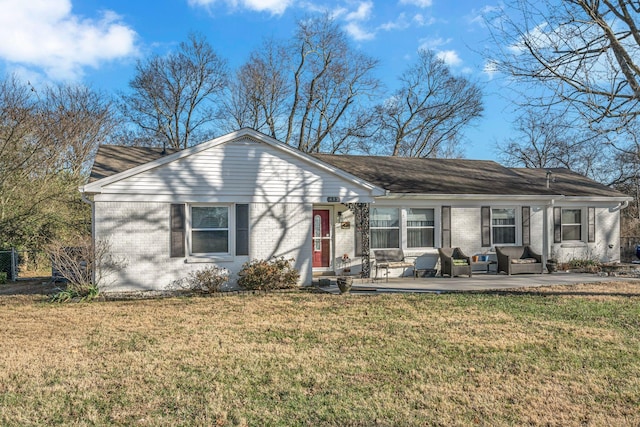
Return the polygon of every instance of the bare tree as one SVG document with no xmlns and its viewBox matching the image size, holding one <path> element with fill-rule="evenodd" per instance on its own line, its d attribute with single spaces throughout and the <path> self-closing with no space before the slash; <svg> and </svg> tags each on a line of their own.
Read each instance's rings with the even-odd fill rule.
<svg viewBox="0 0 640 427">
<path fill-rule="evenodd" d="M 6 187 L 10 180 L 24 178 L 39 165 L 41 160 L 38 156 L 41 145 L 34 138 L 33 132 L 38 126 L 39 109 L 33 92 L 27 85 L 23 84 L 13 75 L 0 82 L 0 184 L 1 194 L 6 195 Z"/>
<path fill-rule="evenodd" d="M 613 153 L 607 149 L 608 140 L 605 134 L 600 134 L 592 131 L 583 121 L 582 117 L 571 118 L 567 110 L 555 111 L 548 108 L 539 109 L 529 108 L 514 122 L 514 134 L 498 145 L 501 155 L 501 159 L 506 165 L 533 168 L 552 168 L 559 167 L 566 168 L 597 179 L 607 179 L 603 174 L 613 177 L 608 171 Z"/>
<path fill-rule="evenodd" d="M 0 82 L 0 246 L 13 245 L 28 238 L 29 230 L 34 230 L 33 223 L 41 220 L 36 209 L 39 204 L 49 196 L 43 188 L 42 177 L 47 175 L 48 166 L 47 158 L 44 154 L 44 146 L 38 138 L 37 130 L 41 127 L 41 111 L 34 93 L 27 85 L 20 82 L 13 75 Z"/>
<path fill-rule="evenodd" d="M 293 41 L 293 47 L 297 52 L 293 60 L 295 65 L 294 80 L 294 101 L 289 118 L 285 141 L 297 146 L 302 151 L 308 152 L 327 151 L 322 149 L 322 143 L 343 121 L 358 101 L 374 96 L 379 88 L 379 81 L 371 75 L 379 61 L 354 50 L 347 42 L 346 36 L 333 19 L 326 15 L 316 19 L 302 20 L 298 22 L 298 30 Z M 332 147 L 332 151 L 340 147 Z"/>
<path fill-rule="evenodd" d="M 110 136 L 115 124 L 110 101 L 102 94 L 83 86 L 73 85 L 59 85 L 44 89 L 43 101 L 44 126 L 42 138 L 47 140 L 46 147 L 56 147 L 57 151 L 49 154 L 58 158 L 58 167 L 77 179 L 88 175 L 89 169 L 99 143 L 103 142 Z"/>
<path fill-rule="evenodd" d="M 100 94 L 83 87 L 62 85 L 48 88 L 38 91 L 34 86 L 20 82 L 13 76 L 0 81 L 0 246 L 8 245 L 35 249 L 42 248 L 51 238 L 82 229 L 88 231 L 89 206 L 81 202 L 77 187 L 86 178 L 87 164 L 100 139 L 107 136 L 110 129 L 110 112 L 109 105 Z"/>
<path fill-rule="evenodd" d="M 465 78 L 453 76 L 445 63 L 436 57 L 432 51 L 422 50 L 418 52 L 417 62 L 409 67 L 400 78 L 400 88 L 394 92 L 392 96 L 376 108 L 382 128 L 381 132 L 385 147 L 390 148 L 393 156 L 421 157 L 441 157 L 455 148 L 463 129 L 481 115 L 483 108 L 480 88 Z"/>
<path fill-rule="evenodd" d="M 616 119 L 606 124 L 609 129 L 624 125 L 640 114 L 640 67 L 637 62 L 640 45 L 640 33 L 637 28 L 640 21 L 640 7 L 635 0 L 520 0 L 486 18 L 496 43 L 486 55 L 490 67 L 522 82 L 539 84 L 545 89 L 534 98 L 529 90 L 525 99 L 528 104 L 550 104 L 559 100 L 571 104 L 593 124 L 599 123 L 606 119 Z"/>
<path fill-rule="evenodd" d="M 255 129 L 276 138 L 283 134 L 284 126 L 283 117 L 287 116 L 287 109 L 292 91 L 292 87 L 287 68 L 290 60 L 289 53 L 282 44 L 272 39 L 266 39 L 259 49 L 251 53 L 248 61 L 237 71 L 235 80 L 230 83 L 228 96 L 223 108 L 222 121 L 228 132 L 239 128 L 248 127 Z"/>
<path fill-rule="evenodd" d="M 305 152 L 334 152 L 345 151 L 363 131 L 363 124 L 370 121 L 356 118 L 367 104 L 378 94 L 381 82 L 372 74 L 379 61 L 357 51 L 348 43 L 346 35 L 329 15 L 299 20 L 293 39 L 283 42 L 268 39 L 260 49 L 251 54 L 248 62 L 239 70 L 229 103 L 225 107 L 225 114 L 233 118 L 233 124 L 254 127 Z"/>
<path fill-rule="evenodd" d="M 175 149 L 184 149 L 194 144 L 194 139 L 212 136 L 213 130 L 207 127 L 215 118 L 216 103 L 227 81 L 226 61 L 219 57 L 203 36 L 191 34 L 186 42 L 180 43 L 178 50 L 163 57 L 156 55 L 147 60 L 138 62 L 134 79 L 130 82 L 131 94 L 122 95 L 121 107 L 124 116 L 139 129 L 141 140 L 152 140 Z"/>
<path fill-rule="evenodd" d="M 636 182 L 640 151 L 637 143 L 640 126 L 640 66 L 637 61 L 640 48 L 640 6 L 636 0 L 519 0 L 485 17 L 495 43 L 485 55 L 490 69 L 501 72 L 519 84 L 509 86 L 518 90 L 516 103 L 527 107 L 561 109 L 568 116 L 577 118 L 572 124 L 578 141 L 590 141 L 594 144 L 585 143 L 596 162 L 590 168 L 575 163 L 573 158 L 566 166 L 621 189 L 630 182 Z M 571 145 L 581 153 L 585 151 L 575 144 Z"/>
</svg>

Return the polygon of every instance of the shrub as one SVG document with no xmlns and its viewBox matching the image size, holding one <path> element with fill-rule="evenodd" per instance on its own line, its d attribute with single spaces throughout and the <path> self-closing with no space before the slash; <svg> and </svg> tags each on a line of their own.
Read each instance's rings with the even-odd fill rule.
<svg viewBox="0 0 640 427">
<path fill-rule="evenodd" d="M 238 285 L 244 289 L 251 290 L 264 290 L 287 289 L 298 287 L 299 272 L 292 266 L 294 259 L 285 259 L 284 256 L 270 260 L 253 260 L 244 264 L 242 269 L 239 274 Z"/>
<path fill-rule="evenodd" d="M 69 283 L 65 289 L 61 289 L 51 296 L 51 302 L 67 302 L 73 300 L 78 300 L 81 302 L 94 300 L 99 294 L 99 290 L 97 286 L 90 284 L 77 284 Z"/>
<path fill-rule="evenodd" d="M 578 268 L 593 267 L 600 266 L 600 262 L 596 260 L 590 259 L 572 259 L 567 262 L 568 267 L 573 268 Z"/>
<path fill-rule="evenodd" d="M 216 266 L 210 266 L 194 272 L 191 272 L 187 278 L 187 282 L 191 290 L 207 293 L 219 292 L 224 284 L 228 282 L 229 277 L 229 273 L 227 269 Z"/>
<path fill-rule="evenodd" d="M 8 276 L 6 272 L 0 272 L 0 284 L 6 284 L 7 282 L 7 278 Z"/>
<path fill-rule="evenodd" d="M 52 302 L 63 302 L 74 300 L 89 301 L 98 296 L 100 287 L 106 284 L 105 280 L 108 275 L 126 267 L 126 261 L 115 257 L 111 254 L 109 241 L 98 241 L 94 243 L 90 236 L 76 236 L 64 241 L 54 241 L 47 247 L 52 264 L 58 273 L 56 279 L 61 279 L 67 282 L 66 288 L 61 290 L 52 296 Z"/>
<path fill-rule="evenodd" d="M 575 259 L 575 258 L 568 261 L 565 265 L 565 269 L 581 269 L 587 272 L 596 273 L 601 270 L 602 265 L 599 261 L 592 259 Z"/>
</svg>

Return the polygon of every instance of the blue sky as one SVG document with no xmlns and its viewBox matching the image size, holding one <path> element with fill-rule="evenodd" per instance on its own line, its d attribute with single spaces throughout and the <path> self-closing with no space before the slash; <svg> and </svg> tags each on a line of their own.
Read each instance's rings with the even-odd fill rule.
<svg viewBox="0 0 640 427">
<path fill-rule="evenodd" d="M 227 59 L 231 70 L 241 65 L 264 37 L 287 38 L 292 34 L 296 20 L 310 14 L 330 11 L 349 36 L 354 46 L 380 60 L 378 75 L 390 90 L 394 88 L 396 78 L 415 57 L 418 48 L 429 48 L 437 52 L 448 63 L 455 74 L 462 75 L 482 85 L 485 96 L 485 113 L 476 126 L 466 131 L 465 154 L 468 158 L 495 159 L 495 141 L 501 141 L 510 133 L 513 107 L 498 94 L 505 93 L 504 80 L 486 70 L 485 61 L 479 53 L 486 48 L 488 34 L 481 18 L 482 14 L 499 6 L 499 1 L 455 0 L 330 0 L 322 1 L 264 0 L 0 0 L 0 68 L 4 73 L 11 72 L 36 84 L 54 81 L 75 81 L 108 91 L 126 91 L 128 82 L 134 75 L 135 61 L 151 53 L 163 54 L 186 38 L 189 32 L 197 31 L 205 35 L 218 54 Z"/>
</svg>

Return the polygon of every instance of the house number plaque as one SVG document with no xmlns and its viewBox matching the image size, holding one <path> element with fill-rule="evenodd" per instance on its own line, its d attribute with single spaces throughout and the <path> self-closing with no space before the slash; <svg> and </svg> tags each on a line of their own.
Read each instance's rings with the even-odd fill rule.
<svg viewBox="0 0 640 427">
<path fill-rule="evenodd" d="M 333 197 L 327 197 L 327 202 L 340 202 L 340 197 L 335 197 L 331 196 Z"/>
</svg>

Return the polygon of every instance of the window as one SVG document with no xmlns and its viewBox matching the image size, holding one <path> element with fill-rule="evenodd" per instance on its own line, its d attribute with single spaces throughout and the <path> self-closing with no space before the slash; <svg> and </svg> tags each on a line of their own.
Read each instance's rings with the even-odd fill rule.
<svg viewBox="0 0 640 427">
<path fill-rule="evenodd" d="M 506 244 L 516 244 L 516 210 L 513 208 L 493 208 L 491 211 L 492 241 L 493 245 Z"/>
<path fill-rule="evenodd" d="M 407 211 L 407 247 L 411 248 L 434 247 L 434 209 L 410 208 Z"/>
<path fill-rule="evenodd" d="M 249 256 L 250 229 L 249 224 L 249 204 L 242 204 L 228 205 L 192 205 L 184 204 L 170 204 L 170 256 L 174 258 L 191 255 L 206 256 L 212 256 L 219 259 L 228 258 L 235 253 L 236 256 Z"/>
<path fill-rule="evenodd" d="M 197 254 L 229 253 L 229 208 L 226 206 L 191 206 L 191 254 Z"/>
<path fill-rule="evenodd" d="M 400 243 L 399 210 L 395 208 L 372 208 L 370 216 L 371 248 L 400 248 Z"/>
<path fill-rule="evenodd" d="M 562 209 L 562 218 L 561 222 L 562 232 L 562 241 L 577 241 L 581 240 L 582 236 L 581 213 L 581 209 Z"/>
</svg>

